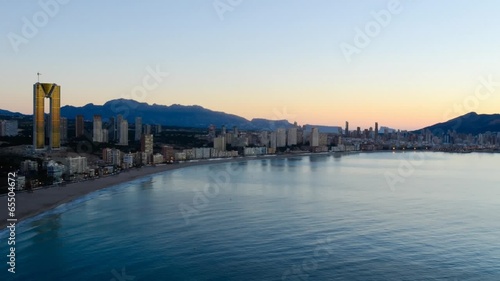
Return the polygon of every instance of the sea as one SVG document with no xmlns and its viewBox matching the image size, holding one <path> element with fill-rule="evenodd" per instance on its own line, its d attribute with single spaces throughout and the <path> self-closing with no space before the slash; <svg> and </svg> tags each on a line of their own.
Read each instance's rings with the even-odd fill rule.
<svg viewBox="0 0 500 281">
<path fill-rule="evenodd" d="M 15 273 L 8 272 L 8 231 L 0 232 L 2 268 L 0 280 L 104 280 L 108 281 L 171 280 L 500 280 L 500 154 L 488 153 L 454 154 L 450 153 L 409 151 L 370 153 L 334 154 L 258 158 L 226 163 L 217 162 L 159 173 L 97 191 L 20 223 L 16 226 Z"/>
</svg>

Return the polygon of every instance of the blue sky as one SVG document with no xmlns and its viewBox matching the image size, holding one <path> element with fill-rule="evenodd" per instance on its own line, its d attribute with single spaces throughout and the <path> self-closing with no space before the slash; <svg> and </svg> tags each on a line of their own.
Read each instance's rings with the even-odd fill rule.
<svg viewBox="0 0 500 281">
<path fill-rule="evenodd" d="M 401 13 L 391 15 L 391 21 L 371 38 L 370 43 L 348 61 L 339 46 L 343 43 L 353 45 L 357 27 L 362 30 L 374 19 L 373 12 L 388 11 L 389 1 L 285 1 L 243 0 L 223 14 L 222 21 L 213 3 L 229 4 L 230 0 L 210 1 L 92 1 L 70 0 L 65 4 L 57 4 L 58 9 L 27 43 L 19 44 L 17 53 L 9 38 L 13 34 L 22 35 L 23 17 L 33 22 L 33 16 L 44 11 L 40 3 L 57 3 L 53 1 L 21 1 L 7 0 L 0 3 L 1 33 L 0 51 L 2 63 L 0 74 L 5 85 L 0 94 L 3 101 L 0 108 L 31 114 L 32 85 L 36 80 L 36 72 L 42 72 L 41 81 L 61 84 L 63 104 L 82 105 L 89 103 L 101 104 L 108 100 L 123 97 L 131 97 L 131 92 L 148 74 L 147 68 L 159 69 L 170 74 L 142 97 L 143 102 L 163 104 L 197 104 L 212 109 L 240 115 L 247 118 L 261 117 L 273 119 L 285 118 L 304 124 L 342 125 L 348 119 L 353 126 L 369 127 L 377 120 L 381 125 L 405 129 L 413 129 L 466 113 L 468 108 L 483 114 L 500 112 L 500 87 L 489 96 L 458 110 L 455 105 L 466 103 L 480 83 L 478 78 L 491 76 L 494 81 L 500 81 L 500 40 L 498 36 L 500 1 L 400 1 Z"/>
</svg>

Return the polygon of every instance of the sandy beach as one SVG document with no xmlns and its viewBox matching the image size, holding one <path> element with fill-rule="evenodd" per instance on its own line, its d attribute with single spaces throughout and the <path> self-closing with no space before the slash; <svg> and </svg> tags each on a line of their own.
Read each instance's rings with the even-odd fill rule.
<svg viewBox="0 0 500 281">
<path fill-rule="evenodd" d="M 52 187 L 36 189 L 33 193 L 23 192 L 16 193 L 15 200 L 15 217 L 18 222 L 34 216 L 56 207 L 64 203 L 69 202 L 89 193 L 102 189 L 150 175 L 176 169 L 184 168 L 199 165 L 215 164 L 229 162 L 256 160 L 261 159 L 278 158 L 309 155 L 307 154 L 288 154 L 286 155 L 249 157 L 209 160 L 201 160 L 194 162 L 188 162 L 165 165 L 143 167 L 139 169 L 131 169 L 116 175 L 108 176 L 96 179 L 74 183 L 70 183 L 63 186 Z M 0 228 L 3 229 L 7 226 L 8 213 L 7 206 L 7 195 L 0 197 L 0 206 L 4 206 L 4 211 L 0 212 Z"/>
</svg>

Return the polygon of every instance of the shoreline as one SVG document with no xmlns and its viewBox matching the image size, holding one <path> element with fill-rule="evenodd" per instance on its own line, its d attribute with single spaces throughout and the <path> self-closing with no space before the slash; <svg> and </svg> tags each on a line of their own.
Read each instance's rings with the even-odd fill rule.
<svg viewBox="0 0 500 281">
<path fill-rule="evenodd" d="M 15 217 L 17 220 L 16 225 L 25 220 L 33 217 L 96 191 L 111 187 L 145 177 L 165 172 L 194 166 L 256 160 L 284 158 L 299 156 L 304 156 L 315 155 L 308 153 L 296 154 L 270 155 L 264 156 L 213 159 L 203 159 L 198 161 L 159 165 L 157 166 L 146 166 L 139 169 L 136 168 L 127 170 L 117 175 L 112 175 L 92 180 L 70 183 L 63 186 L 50 187 L 37 189 L 32 193 L 24 192 L 16 193 L 15 198 Z M 5 230 L 8 224 L 8 213 L 6 209 L 4 212 L 0 212 L 0 231 Z M 7 196 L 0 196 L 0 206 L 4 206 L 7 210 Z"/>
<path fill-rule="evenodd" d="M 37 189 L 32 193 L 24 192 L 16 193 L 15 198 L 16 208 L 15 212 L 16 224 L 67 203 L 96 191 L 111 187 L 145 177 L 173 170 L 202 165 L 217 164 L 255 160 L 274 159 L 309 156 L 333 155 L 338 153 L 344 155 L 363 153 L 390 152 L 404 152 L 402 151 L 392 151 L 363 151 L 341 152 L 331 152 L 313 153 L 307 152 L 273 155 L 251 156 L 232 158 L 206 159 L 201 159 L 197 161 L 168 164 L 164 164 L 156 166 L 146 166 L 139 169 L 136 168 L 127 170 L 117 175 L 112 175 L 96 179 L 79 182 L 69 183 L 63 186 L 50 187 Z M 0 231 L 6 229 L 8 216 L 7 210 L 0 213 Z M 7 196 L 0 196 L 0 206 L 3 206 L 7 209 Z"/>
</svg>

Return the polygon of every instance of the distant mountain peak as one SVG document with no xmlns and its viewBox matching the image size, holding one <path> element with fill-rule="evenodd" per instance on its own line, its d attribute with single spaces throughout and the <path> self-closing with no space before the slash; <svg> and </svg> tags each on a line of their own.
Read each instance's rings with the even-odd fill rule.
<svg viewBox="0 0 500 281">
<path fill-rule="evenodd" d="M 500 132 L 500 114 L 478 114 L 475 112 L 470 112 L 463 115 L 444 122 L 435 124 L 431 126 L 426 127 L 417 131 L 425 130 L 429 130 L 437 135 L 455 131 L 455 132 L 459 133 L 470 134 L 476 134 L 488 132 Z"/>
</svg>

